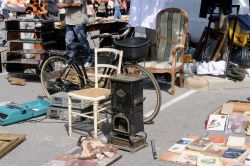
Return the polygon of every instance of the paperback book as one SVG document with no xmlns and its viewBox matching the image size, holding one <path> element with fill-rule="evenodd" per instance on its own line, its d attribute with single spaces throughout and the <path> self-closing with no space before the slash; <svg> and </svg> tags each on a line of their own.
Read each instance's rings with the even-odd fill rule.
<svg viewBox="0 0 250 166">
<path fill-rule="evenodd" d="M 214 157 L 203 155 L 198 155 L 197 160 L 197 166 L 222 166 L 222 162 L 220 161 L 219 157 Z"/>
<path fill-rule="evenodd" d="M 246 138 L 244 137 L 228 136 L 230 137 L 228 138 L 226 146 L 232 148 L 240 149 L 245 150 L 246 148 Z"/>
<path fill-rule="evenodd" d="M 203 151 L 207 149 L 207 148 L 213 144 L 213 141 L 207 139 L 201 138 L 197 138 L 199 139 L 194 140 L 191 144 L 187 145 L 187 148 L 191 150 L 199 151 Z"/>
<path fill-rule="evenodd" d="M 223 131 L 225 130 L 225 126 L 227 118 L 227 115 L 217 115 L 211 114 L 211 116 L 210 114 L 207 122 L 206 129 L 207 130 L 219 131 Z"/>
<path fill-rule="evenodd" d="M 230 162 L 244 162 L 244 161 L 248 154 L 246 150 L 236 149 L 232 148 L 229 148 L 223 153 L 222 157 L 223 161 L 227 163 Z"/>
<path fill-rule="evenodd" d="M 227 147 L 223 146 L 215 145 L 213 145 L 209 147 L 204 151 L 202 153 L 209 156 L 219 157 L 223 155 L 223 154 L 227 149 Z"/>
<path fill-rule="evenodd" d="M 178 163 L 184 164 L 187 165 L 197 165 L 197 159 L 200 154 L 201 153 L 194 151 L 187 150 L 183 151 L 180 155 L 179 160 L 178 158 Z"/>
<path fill-rule="evenodd" d="M 212 143 L 214 144 L 224 146 L 225 146 L 226 142 L 226 138 L 223 136 L 209 136 L 208 139 L 214 142 Z"/>
<path fill-rule="evenodd" d="M 227 119 L 225 131 L 228 133 L 243 133 L 245 132 L 244 125 L 244 117 L 243 117 L 240 115 L 228 115 L 228 118 Z"/>
<path fill-rule="evenodd" d="M 186 138 L 182 138 L 182 139 L 176 142 L 173 146 L 168 149 L 168 151 L 173 152 L 180 153 L 185 150 L 187 145 L 191 143 L 192 143 L 193 139 Z"/>
<path fill-rule="evenodd" d="M 179 159 L 180 155 L 179 153 L 172 152 L 166 151 L 168 152 L 165 152 L 157 157 L 158 160 L 172 162 L 177 163 Z"/>
<path fill-rule="evenodd" d="M 234 162 L 226 162 L 222 165 L 227 166 L 250 166 L 245 164 L 244 163 Z"/>
<path fill-rule="evenodd" d="M 245 159 L 244 163 L 248 165 L 250 165 L 250 155 L 248 155 Z"/>
</svg>

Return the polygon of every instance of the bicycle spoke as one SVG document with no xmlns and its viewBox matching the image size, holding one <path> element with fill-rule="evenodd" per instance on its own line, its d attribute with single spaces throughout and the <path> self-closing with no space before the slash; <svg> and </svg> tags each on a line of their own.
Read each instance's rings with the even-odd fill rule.
<svg viewBox="0 0 250 166">
<path fill-rule="evenodd" d="M 42 87 L 45 93 L 48 97 L 49 98 L 51 98 L 51 95 L 58 92 L 68 92 L 74 90 L 78 90 L 82 88 L 82 84 L 81 80 L 82 76 L 80 71 L 74 64 L 69 62 L 65 57 L 54 55 L 46 60 L 43 65 L 41 71 L 41 79 Z"/>
<path fill-rule="evenodd" d="M 149 122 L 153 120 L 159 111 L 161 102 L 161 98 L 159 86 L 152 74 L 151 74 L 144 68 L 137 65 L 132 65 L 127 65 L 123 67 L 123 71 L 122 72 L 128 74 L 126 75 L 137 76 L 143 78 L 143 97 L 144 99 L 143 106 L 144 122 Z"/>
</svg>

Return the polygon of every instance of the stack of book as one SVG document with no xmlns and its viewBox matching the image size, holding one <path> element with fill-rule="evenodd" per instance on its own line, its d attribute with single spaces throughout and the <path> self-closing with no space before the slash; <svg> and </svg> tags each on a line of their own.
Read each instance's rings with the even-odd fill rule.
<svg viewBox="0 0 250 166">
<path fill-rule="evenodd" d="M 217 109 L 208 117 L 206 125 L 206 130 L 223 131 L 227 133 L 244 133 L 248 135 L 250 135 L 250 125 L 246 126 L 250 123 L 250 102 L 240 101 L 229 101 L 225 103 L 222 106 Z M 246 130 L 249 131 L 249 132 L 246 132 Z"/>
<path fill-rule="evenodd" d="M 176 142 L 173 146 L 169 148 L 167 152 L 159 156 L 158 159 L 161 160 L 173 162 L 180 164 L 186 165 L 203 166 L 236 166 L 240 165 L 249 164 L 250 160 L 250 154 L 248 157 L 248 153 L 246 143 L 246 137 L 241 137 L 229 136 L 227 140 L 224 136 L 210 136 L 208 137 L 184 138 Z"/>
<path fill-rule="evenodd" d="M 227 133 L 244 133 L 245 131 L 246 122 L 244 117 L 241 115 L 220 115 L 210 114 L 206 124 L 206 130 L 211 131 L 224 131 Z"/>
</svg>

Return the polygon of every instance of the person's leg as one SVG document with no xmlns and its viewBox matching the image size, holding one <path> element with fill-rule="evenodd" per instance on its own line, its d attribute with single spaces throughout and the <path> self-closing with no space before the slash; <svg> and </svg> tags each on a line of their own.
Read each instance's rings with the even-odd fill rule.
<svg viewBox="0 0 250 166">
<path fill-rule="evenodd" d="M 118 19 L 121 19 L 121 12 L 120 7 L 119 5 L 117 11 L 118 9 Z"/>
<path fill-rule="evenodd" d="M 116 5 L 115 4 L 115 8 L 114 17 L 116 19 L 120 19 L 121 17 L 120 7 Z"/>
<path fill-rule="evenodd" d="M 113 8 L 115 9 L 114 14 L 114 18 L 117 19 L 118 19 L 118 16 L 117 7 Z"/>
<path fill-rule="evenodd" d="M 66 45 L 73 43 L 73 42 L 75 39 L 75 35 L 73 30 L 73 26 L 71 25 L 66 25 L 66 30 L 65 41 Z M 74 56 L 75 53 L 74 50 L 67 50 L 67 55 L 70 57 Z"/>
<path fill-rule="evenodd" d="M 79 42 L 84 46 L 86 53 L 86 62 L 87 62 L 91 63 L 92 61 L 92 57 L 90 49 L 90 46 L 88 41 L 87 38 L 86 26 L 84 25 L 75 25 L 74 27 L 74 31 Z"/>
</svg>

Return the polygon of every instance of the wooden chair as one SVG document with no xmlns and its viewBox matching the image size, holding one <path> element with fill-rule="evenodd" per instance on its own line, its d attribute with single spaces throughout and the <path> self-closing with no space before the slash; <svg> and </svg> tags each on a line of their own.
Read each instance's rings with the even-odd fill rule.
<svg viewBox="0 0 250 166">
<path fill-rule="evenodd" d="M 99 86 L 98 81 L 101 78 L 109 78 L 110 76 L 111 75 L 102 72 L 100 73 L 101 69 L 103 71 L 104 68 L 108 69 L 112 69 L 116 71 L 115 74 L 120 74 L 123 52 L 119 50 L 111 48 L 95 48 L 95 87 L 93 88 L 79 90 L 71 92 L 68 93 L 68 110 L 69 136 L 71 136 L 72 130 L 72 115 L 76 115 L 95 120 L 94 121 L 94 137 L 97 138 L 97 125 L 102 122 L 106 120 L 105 118 L 100 119 L 99 114 L 101 112 L 107 110 L 107 107 L 98 108 L 101 106 L 100 101 L 109 99 L 111 94 L 110 89 L 103 88 L 97 87 Z M 93 103 L 93 111 L 85 113 L 74 112 L 72 109 L 72 99 L 88 100 L 89 101 Z M 111 52 L 112 54 L 113 55 L 118 56 L 118 64 L 116 65 L 107 64 L 101 63 L 97 60 L 100 55 L 110 55 Z"/>
<path fill-rule="evenodd" d="M 174 95 L 175 91 L 174 85 L 176 73 L 180 72 L 180 87 L 183 87 L 184 83 L 183 63 L 184 59 L 184 48 L 186 37 L 188 26 L 188 17 L 187 13 L 183 10 L 176 8 L 167 8 L 162 10 L 157 14 L 156 23 L 156 58 L 150 61 L 143 62 L 139 64 L 143 65 L 151 72 L 155 74 L 159 74 L 170 73 L 171 77 L 171 94 Z"/>
</svg>

